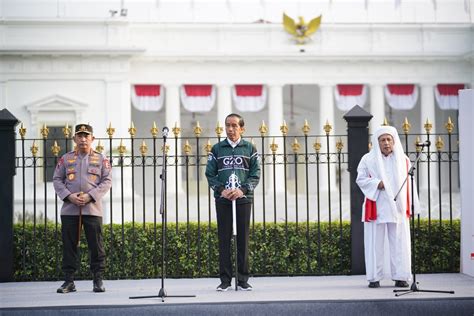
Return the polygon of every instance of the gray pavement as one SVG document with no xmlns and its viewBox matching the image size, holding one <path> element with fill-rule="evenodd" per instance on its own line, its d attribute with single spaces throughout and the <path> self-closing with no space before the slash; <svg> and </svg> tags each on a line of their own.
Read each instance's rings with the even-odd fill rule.
<svg viewBox="0 0 474 316">
<path fill-rule="evenodd" d="M 401 297 L 395 297 L 393 292 L 394 288 L 392 280 L 386 279 L 381 281 L 381 289 L 369 289 L 364 276 L 331 276 L 281 277 L 253 277 L 249 281 L 255 289 L 249 292 L 239 291 L 217 292 L 215 289 L 219 282 L 218 279 L 205 278 L 195 279 L 165 279 L 165 288 L 168 295 L 197 295 L 189 298 L 166 297 L 164 303 L 158 298 L 136 299 L 130 299 L 129 296 L 136 296 L 157 295 L 161 287 L 161 279 L 129 280 L 105 280 L 106 293 L 92 293 L 92 281 L 76 281 L 77 292 L 66 294 L 57 294 L 56 290 L 63 282 L 22 282 L 0 283 L 0 309 L 21 308 L 34 308 L 80 306 L 132 306 L 161 304 L 200 304 L 204 303 L 215 304 L 230 304 L 239 302 L 254 303 L 300 302 L 337 301 L 341 302 L 358 301 L 411 300 L 416 299 L 420 300 L 431 299 L 435 300 L 468 298 L 474 302 L 474 278 L 463 274 L 422 274 L 417 276 L 419 289 L 449 291 L 454 290 L 456 294 L 418 292 L 405 295 Z"/>
</svg>

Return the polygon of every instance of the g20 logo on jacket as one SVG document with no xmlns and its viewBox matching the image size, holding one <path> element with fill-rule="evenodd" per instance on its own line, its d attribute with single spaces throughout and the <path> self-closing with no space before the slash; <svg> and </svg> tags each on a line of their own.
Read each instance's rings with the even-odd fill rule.
<svg viewBox="0 0 474 316">
<path fill-rule="evenodd" d="M 249 159 L 248 157 L 240 156 L 223 156 L 225 157 L 220 157 L 218 162 L 219 166 L 219 169 L 248 169 L 249 167 Z"/>
</svg>

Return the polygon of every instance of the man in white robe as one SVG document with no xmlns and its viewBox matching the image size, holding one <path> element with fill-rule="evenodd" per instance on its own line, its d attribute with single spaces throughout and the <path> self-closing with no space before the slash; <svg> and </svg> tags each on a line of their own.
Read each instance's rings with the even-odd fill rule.
<svg viewBox="0 0 474 316">
<path fill-rule="evenodd" d="M 366 197 L 363 204 L 362 217 L 364 224 L 364 242 L 366 273 L 370 288 L 378 288 L 384 276 L 384 249 L 385 235 L 387 231 L 390 254 L 391 277 L 395 282 L 395 287 L 408 287 L 411 280 L 411 260 L 410 227 L 411 201 L 414 202 L 415 212 L 418 213 L 419 205 L 416 189 L 414 191 L 414 199 L 411 198 L 411 182 L 409 178 L 400 190 L 406 178 L 411 165 L 409 159 L 404 152 L 396 128 L 389 126 L 380 126 L 375 131 L 372 137 L 372 149 L 362 157 L 357 169 L 358 174 L 356 182 Z M 399 191 L 396 201 L 394 199 Z"/>
</svg>

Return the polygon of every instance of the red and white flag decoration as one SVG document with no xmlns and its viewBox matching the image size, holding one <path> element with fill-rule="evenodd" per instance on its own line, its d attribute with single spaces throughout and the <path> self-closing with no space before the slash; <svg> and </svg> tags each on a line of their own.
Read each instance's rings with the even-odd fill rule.
<svg viewBox="0 0 474 316">
<path fill-rule="evenodd" d="M 339 110 L 346 111 L 352 108 L 353 106 L 358 105 L 363 108 L 367 100 L 367 89 L 365 85 L 361 84 L 338 84 L 335 90 L 335 94 L 336 104 Z"/>
<path fill-rule="evenodd" d="M 216 88 L 212 85 L 183 85 L 180 89 L 181 101 L 185 109 L 191 112 L 206 112 L 210 111 L 213 107 L 215 103 L 216 99 Z"/>
<path fill-rule="evenodd" d="M 132 104 L 135 108 L 141 111 L 158 111 L 162 108 L 163 104 L 164 96 L 164 90 L 161 85 L 134 85 L 132 88 L 131 98 Z"/>
<path fill-rule="evenodd" d="M 265 85 L 235 85 L 232 90 L 232 96 L 233 102 L 236 108 L 241 112 L 258 112 L 264 108 L 267 100 L 267 93 Z"/>
<path fill-rule="evenodd" d="M 418 99 L 418 88 L 413 84 L 388 84 L 385 88 L 385 95 L 388 103 L 391 108 L 398 110 L 408 110 L 412 109 L 415 105 Z"/>
<path fill-rule="evenodd" d="M 464 89 L 465 85 L 463 84 L 438 84 L 435 89 L 435 96 L 440 109 L 445 110 L 457 110 L 459 107 L 459 90 Z"/>
</svg>

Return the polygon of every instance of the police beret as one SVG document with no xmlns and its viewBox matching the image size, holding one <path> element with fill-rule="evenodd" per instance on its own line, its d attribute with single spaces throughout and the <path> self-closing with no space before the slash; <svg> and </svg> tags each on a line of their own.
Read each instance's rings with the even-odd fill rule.
<svg viewBox="0 0 474 316">
<path fill-rule="evenodd" d="M 93 127 L 87 124 L 77 124 L 75 128 L 75 134 L 81 133 L 92 134 L 93 132 Z"/>
</svg>

